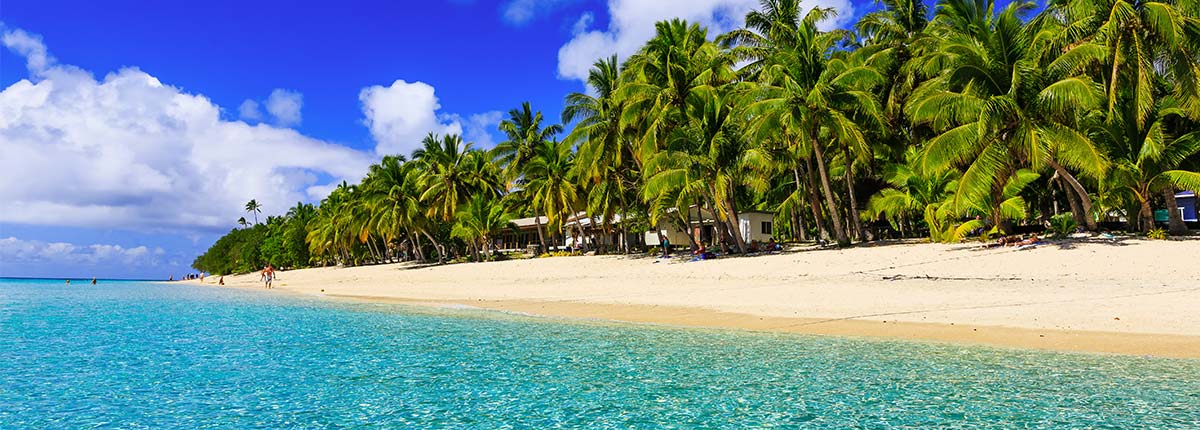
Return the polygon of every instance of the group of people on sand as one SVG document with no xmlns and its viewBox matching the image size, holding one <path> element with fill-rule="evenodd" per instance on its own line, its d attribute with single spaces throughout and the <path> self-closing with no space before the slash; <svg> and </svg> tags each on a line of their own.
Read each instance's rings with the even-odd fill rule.
<svg viewBox="0 0 1200 430">
<path fill-rule="evenodd" d="M 988 248 L 1014 246 L 1020 249 L 1027 249 L 1042 243 L 1041 239 L 1035 234 L 1034 234 L 1027 238 L 1018 235 L 1016 236 L 1007 236 L 999 238 L 993 243 L 984 246 Z"/>
</svg>

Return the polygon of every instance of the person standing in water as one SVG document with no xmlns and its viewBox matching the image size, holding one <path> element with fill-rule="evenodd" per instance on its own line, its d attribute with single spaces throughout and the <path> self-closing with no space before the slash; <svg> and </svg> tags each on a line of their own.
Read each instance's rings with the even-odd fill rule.
<svg viewBox="0 0 1200 430">
<path fill-rule="evenodd" d="M 91 280 L 91 284 L 93 285 L 97 285 L 97 281 L 95 277 L 94 276 Z"/>
</svg>

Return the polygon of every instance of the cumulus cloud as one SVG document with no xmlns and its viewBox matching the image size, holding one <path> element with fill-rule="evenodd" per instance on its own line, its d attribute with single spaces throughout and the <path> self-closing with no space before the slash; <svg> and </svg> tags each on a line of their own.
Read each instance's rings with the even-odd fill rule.
<svg viewBox="0 0 1200 430">
<path fill-rule="evenodd" d="M 265 104 L 267 112 L 271 114 L 275 119 L 275 123 L 281 126 L 287 127 L 301 124 L 301 109 L 303 102 L 302 95 L 298 92 L 282 89 L 274 89 L 269 96 Z"/>
<path fill-rule="evenodd" d="M 455 116 L 439 115 L 438 111 L 441 107 L 432 86 L 420 81 L 410 83 L 403 80 L 397 80 L 387 87 L 376 85 L 362 89 L 359 95 L 365 117 L 365 122 L 377 144 L 376 149 L 377 154 L 397 154 L 408 155 L 415 149 L 420 148 L 420 141 L 430 132 L 437 134 L 462 134 L 463 128 Z"/>
<path fill-rule="evenodd" d="M 446 115 L 445 118 L 461 125 L 463 129 L 463 140 L 474 143 L 476 148 L 489 149 L 495 146 L 495 142 L 490 131 L 496 129 L 503 116 L 502 112 L 498 111 L 491 111 L 483 113 L 474 114 L 464 118 L 458 115 Z"/>
<path fill-rule="evenodd" d="M 124 68 L 97 79 L 88 71 L 56 63 L 39 37 L 11 29 L 0 37 L 5 46 L 26 58 L 30 76 L 0 90 L 0 200 L 6 205 L 0 212 L 0 222 L 55 226 L 120 227 L 147 230 L 205 229 L 210 231 L 227 228 L 241 215 L 246 200 L 259 199 L 267 213 L 282 213 L 297 201 L 318 198 L 328 184 L 361 178 L 373 156 L 303 135 L 290 129 L 220 119 L 221 108 L 202 95 L 185 93 L 134 67 Z M 267 108 L 274 115 L 286 117 L 288 110 Z M 296 103 L 295 120 L 299 120 L 299 103 Z"/>
<path fill-rule="evenodd" d="M 45 242 L 34 240 L 25 240 L 14 237 L 0 238 L 0 260 L 10 264 L 33 263 L 52 263 L 70 266 L 103 264 L 144 265 L 157 264 L 159 257 L 166 253 L 161 247 L 152 248 L 141 246 L 126 248 L 119 245 L 105 244 L 78 245 L 64 242 Z"/>
<path fill-rule="evenodd" d="M 259 121 L 262 119 L 262 115 L 259 109 L 259 104 L 255 101 L 247 98 L 239 107 L 239 118 L 246 121 Z"/>
<path fill-rule="evenodd" d="M 584 14 L 575 25 L 573 37 L 558 51 L 558 73 L 561 78 L 586 81 L 588 71 L 596 60 L 616 54 L 622 59 L 631 55 L 653 36 L 655 22 L 676 17 L 708 27 L 709 37 L 740 27 L 746 13 L 759 7 L 759 0 L 608 0 L 608 7 L 610 19 L 607 29 L 589 29 L 593 20 L 590 14 Z M 853 10 L 850 0 L 805 0 L 801 3 L 806 9 L 817 6 L 824 7 L 834 7 L 838 12 L 838 16 L 821 24 L 824 28 L 834 28 L 844 25 L 852 18 Z"/>
</svg>

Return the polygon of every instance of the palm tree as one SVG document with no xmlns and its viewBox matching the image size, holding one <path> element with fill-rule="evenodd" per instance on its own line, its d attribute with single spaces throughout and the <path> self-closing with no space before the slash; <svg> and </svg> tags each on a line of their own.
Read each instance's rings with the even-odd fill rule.
<svg viewBox="0 0 1200 430">
<path fill-rule="evenodd" d="M 946 67 L 942 73 L 917 89 L 905 110 L 915 123 L 931 127 L 937 135 L 924 145 L 924 170 L 937 170 L 961 165 L 966 168 L 954 194 L 959 199 L 1000 201 L 1006 182 L 1021 168 L 1052 169 L 1071 185 L 1070 189 L 1082 202 L 1086 225 L 1094 229 L 1090 198 L 1067 166 L 1097 178 L 1104 174 L 1108 162 L 1092 140 L 1075 128 L 1082 111 L 1098 105 L 1102 97 L 1088 77 L 1078 74 L 1094 53 L 1089 45 L 1079 45 L 1045 65 L 1039 64 L 1038 25 L 1023 25 L 1018 14 L 1030 7 L 1028 3 L 1012 2 L 998 15 L 972 7 L 941 9 L 956 11 L 938 14 L 943 21 L 964 27 L 944 33 L 944 42 L 936 54 Z M 1000 225 L 1003 220 L 1001 207 L 992 207 L 989 216 L 993 225 Z"/>
<path fill-rule="evenodd" d="M 574 173 L 574 155 L 571 145 L 556 141 L 547 141 L 533 148 L 532 156 L 525 168 L 525 181 L 523 188 L 530 196 L 531 202 L 535 209 L 546 215 L 549 228 L 553 231 L 561 232 L 566 219 L 575 213 L 578 196 L 578 188 Z"/>
<path fill-rule="evenodd" d="M 456 216 L 456 223 L 452 230 L 452 235 L 470 243 L 475 251 L 477 261 L 491 258 L 492 239 L 505 230 L 515 229 L 515 225 L 511 221 L 513 217 L 496 198 L 481 194 L 476 194 L 460 208 Z M 482 249 L 482 259 L 480 250 Z"/>
<path fill-rule="evenodd" d="M 633 201 L 632 190 L 638 187 L 641 164 L 621 122 L 624 103 L 615 94 L 620 84 L 620 66 L 615 55 L 605 59 L 597 60 L 589 72 L 588 83 L 591 93 L 572 93 L 567 96 L 562 118 L 564 123 L 579 122 L 564 140 L 566 144 L 577 146 L 576 163 L 576 174 L 587 193 L 587 211 L 589 216 L 600 219 L 606 233 L 611 231 L 613 221 L 619 211 L 622 221 L 623 238 L 628 236 L 629 207 Z M 628 252 L 628 243 L 623 242 L 624 252 Z"/>
<path fill-rule="evenodd" d="M 885 218 L 903 234 L 914 229 L 916 220 L 923 219 L 929 231 L 929 236 L 932 241 L 942 241 L 940 234 L 943 230 L 938 208 L 952 198 L 959 172 L 952 169 L 944 169 L 938 172 L 929 172 L 922 170 L 920 152 L 914 147 L 910 147 L 905 155 L 905 162 L 892 164 L 886 168 L 883 177 L 889 186 L 870 199 L 864 217 L 870 219 L 878 219 Z"/>
<path fill-rule="evenodd" d="M 796 43 L 786 49 L 778 50 L 766 60 L 751 93 L 751 100 L 746 110 L 751 118 L 751 133 L 759 139 L 780 135 L 794 153 L 814 160 L 835 237 L 840 245 L 848 245 L 849 241 L 834 195 L 824 140 L 837 142 L 845 148 L 857 151 L 865 146 L 860 117 L 872 118 L 870 122 L 879 123 L 878 104 L 873 95 L 864 89 L 869 85 L 881 83 L 883 78 L 875 69 L 861 65 L 851 65 L 842 59 L 832 59 L 827 55 L 846 34 L 841 32 L 820 32 L 815 25 L 830 14 L 828 10 L 814 9 L 807 14 L 791 37 Z M 847 187 L 852 189 L 852 173 L 847 169 Z M 814 218 L 821 220 L 819 208 L 813 206 Z M 796 174 L 797 189 L 801 189 L 800 178 Z"/>
<path fill-rule="evenodd" d="M 255 199 L 251 199 L 245 206 L 245 210 L 253 214 L 254 216 L 254 223 L 258 225 L 257 214 L 261 212 L 262 207 Z"/>
<path fill-rule="evenodd" d="M 1200 124 L 1200 118 L 1182 108 L 1179 101 L 1173 98 L 1164 98 L 1158 102 L 1148 117 L 1144 127 L 1126 123 L 1134 121 L 1126 118 L 1105 125 L 1097 134 L 1108 143 L 1114 162 L 1114 169 L 1108 180 L 1111 184 L 1132 194 L 1138 204 L 1138 227 L 1145 233 L 1153 227 L 1153 214 L 1151 203 L 1156 194 L 1162 196 L 1168 209 L 1169 225 L 1174 235 L 1186 233 L 1186 227 L 1175 207 L 1174 197 L 1175 189 L 1200 190 L 1200 173 L 1180 169 L 1185 160 L 1200 152 L 1200 131 L 1195 131 Z"/>
<path fill-rule="evenodd" d="M 246 217 L 240 217 L 236 222 L 244 228 L 246 227 L 250 224 L 249 223 L 245 218 Z"/>
<path fill-rule="evenodd" d="M 500 122 L 499 130 L 504 133 L 507 139 L 496 146 L 492 151 L 495 160 L 506 172 L 508 179 L 514 179 L 520 175 L 525 164 L 533 155 L 533 151 L 535 147 L 561 133 L 563 129 L 561 125 L 555 124 L 543 127 L 544 118 L 541 111 L 533 112 L 530 102 L 523 102 L 519 109 L 513 109 L 508 112 L 509 118 Z"/>
</svg>

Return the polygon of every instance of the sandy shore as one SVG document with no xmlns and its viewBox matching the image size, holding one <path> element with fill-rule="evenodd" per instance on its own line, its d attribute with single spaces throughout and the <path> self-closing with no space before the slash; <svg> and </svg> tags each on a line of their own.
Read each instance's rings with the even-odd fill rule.
<svg viewBox="0 0 1200 430">
<path fill-rule="evenodd" d="M 806 250 L 782 254 L 695 262 L 619 256 L 570 257 L 425 267 L 402 264 L 349 268 L 320 268 L 282 272 L 274 290 L 333 297 L 430 305 L 456 304 L 551 316 L 768 331 L 945 341 L 1015 347 L 1195 358 L 1200 356 L 1200 240 L 1150 241 L 1131 240 L 1059 242 L 1021 251 L 1010 248 L 980 249 L 977 245 L 893 244 L 837 250 Z M 261 288 L 257 274 L 225 277 L 227 287 Z M 217 279 L 209 276 L 204 283 L 215 285 Z"/>
</svg>

